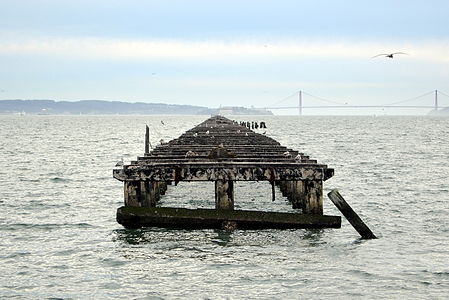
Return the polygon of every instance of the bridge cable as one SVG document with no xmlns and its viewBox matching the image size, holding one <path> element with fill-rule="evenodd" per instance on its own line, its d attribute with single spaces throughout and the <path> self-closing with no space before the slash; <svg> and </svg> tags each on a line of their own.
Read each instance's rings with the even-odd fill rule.
<svg viewBox="0 0 449 300">
<path fill-rule="evenodd" d="M 279 104 L 284 101 L 298 94 L 298 91 L 295 92 L 288 96 L 268 106 L 265 107 L 272 107 L 278 104 Z"/>
<path fill-rule="evenodd" d="M 302 93 L 309 96 L 325 102 L 335 104 L 343 105 L 343 106 L 348 104 L 346 103 L 339 102 L 331 100 L 330 100 L 323 98 L 315 96 L 303 91 Z"/>
<path fill-rule="evenodd" d="M 441 94 L 447 97 L 449 97 L 449 95 L 445 94 L 445 93 L 438 90 L 438 94 Z"/>
<path fill-rule="evenodd" d="M 425 93 L 421 95 L 414 97 L 403 100 L 390 103 L 386 104 L 387 105 L 393 105 L 402 103 L 418 99 L 419 98 L 429 95 L 433 93 L 434 93 L 434 91 L 430 91 L 430 92 Z"/>
</svg>

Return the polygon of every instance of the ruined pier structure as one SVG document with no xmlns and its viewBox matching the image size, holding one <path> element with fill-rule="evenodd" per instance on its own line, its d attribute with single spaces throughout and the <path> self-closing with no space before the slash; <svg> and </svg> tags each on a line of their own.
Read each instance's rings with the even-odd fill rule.
<svg viewBox="0 0 449 300">
<path fill-rule="evenodd" d="M 256 133 L 245 126 L 221 116 L 214 116 L 167 143 L 158 145 L 150 153 L 148 127 L 145 144 L 145 154 L 129 164 L 113 171 L 114 178 L 124 182 L 124 191 L 125 207 L 118 210 L 117 218 L 120 223 L 131 228 L 143 225 L 158 225 L 197 223 L 201 220 L 211 218 L 219 221 L 205 223 L 211 226 L 220 221 L 239 220 L 241 224 L 259 224 L 261 227 L 292 227 L 340 227 L 340 217 L 323 216 L 323 182 L 333 176 L 333 170 L 301 153 L 281 145 L 275 140 L 263 134 Z M 234 210 L 234 181 L 268 181 L 272 186 L 272 196 L 274 201 L 275 193 L 275 184 L 279 187 L 283 195 L 288 198 L 293 208 L 302 209 L 302 214 L 293 214 L 296 221 L 288 225 L 279 225 L 290 217 L 285 213 L 271 213 L 275 220 L 272 226 L 268 225 L 267 217 L 253 215 L 249 211 L 244 217 Z M 184 216 L 184 221 L 174 221 L 176 215 L 182 214 L 182 209 L 178 209 L 172 214 L 168 208 L 156 208 L 156 204 L 165 193 L 168 185 L 175 184 L 181 181 L 215 181 L 215 212 L 204 213 L 207 210 L 183 211 L 189 216 Z M 145 222 L 138 218 L 144 215 L 148 218 Z M 131 209 L 137 207 L 147 210 Z M 323 217 L 314 219 L 310 216 Z M 153 216 L 152 222 L 147 220 Z M 304 223 L 306 215 L 308 221 Z"/>
</svg>

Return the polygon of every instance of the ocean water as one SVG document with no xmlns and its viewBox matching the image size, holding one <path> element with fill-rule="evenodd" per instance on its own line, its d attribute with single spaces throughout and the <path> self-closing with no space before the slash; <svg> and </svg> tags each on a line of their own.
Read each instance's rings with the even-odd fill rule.
<svg viewBox="0 0 449 300">
<path fill-rule="evenodd" d="M 289 147 L 299 150 L 335 169 L 335 176 L 324 183 L 325 193 L 336 187 L 379 238 L 375 240 L 363 240 L 344 218 L 341 229 L 307 230 L 238 230 L 231 232 L 216 230 L 172 230 L 153 228 L 126 230 L 115 221 L 116 209 L 123 204 L 123 184 L 112 178 L 112 168 L 122 156 L 126 163 L 144 152 L 144 124 L 150 124 L 151 143 L 155 144 L 161 139 L 170 140 L 204 120 L 203 116 L 0 116 L 0 179 L 0 298 L 25 299 L 338 299 L 344 298 L 383 299 L 447 299 L 449 292 L 449 149 L 447 141 L 449 134 L 449 118 L 416 116 L 398 117 L 298 117 L 292 116 L 236 117 L 235 120 L 264 121 L 268 124 L 267 134 Z M 237 208 L 273 211 L 293 211 L 278 190 L 276 202 L 271 202 L 270 184 L 262 183 L 236 183 L 235 195 Z M 161 202 L 162 206 L 214 207 L 213 185 L 209 183 L 180 183 L 177 187 L 171 186 Z M 341 215 L 325 195 L 324 212 L 329 215 Z"/>
</svg>

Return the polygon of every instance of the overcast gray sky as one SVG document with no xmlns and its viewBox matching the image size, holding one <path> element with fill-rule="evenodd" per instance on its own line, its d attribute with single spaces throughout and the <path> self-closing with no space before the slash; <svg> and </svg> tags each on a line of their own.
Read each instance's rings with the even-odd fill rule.
<svg viewBox="0 0 449 300">
<path fill-rule="evenodd" d="M 67 100 L 94 99 L 172 103 L 210 106 L 229 105 L 264 107 L 275 103 L 299 90 L 330 100 L 351 104 L 384 104 L 411 98 L 436 89 L 449 93 L 449 1 L 205 1 L 104 1 L 0 0 L 0 99 L 44 99 Z M 397 51 L 408 53 L 391 59 L 371 56 Z M 308 96 L 304 96 L 305 105 L 326 104 Z M 297 104 L 297 97 L 289 97 L 281 105 Z M 420 100 L 431 104 L 432 100 L 430 96 Z"/>
</svg>

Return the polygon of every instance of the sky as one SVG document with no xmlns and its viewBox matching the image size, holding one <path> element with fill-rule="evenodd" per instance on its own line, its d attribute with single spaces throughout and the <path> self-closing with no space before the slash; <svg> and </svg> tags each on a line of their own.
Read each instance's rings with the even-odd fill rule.
<svg viewBox="0 0 449 300">
<path fill-rule="evenodd" d="M 271 106 L 295 106 L 298 102 L 296 91 L 303 91 L 303 106 L 325 105 L 334 102 L 352 105 L 376 105 L 403 101 L 437 90 L 449 95 L 449 1 L 351 1 L 285 1 L 281 0 L 271 1 L 186 1 L 44 0 L 0 0 L 0 99 L 47 99 L 72 101 L 90 99 L 199 105 L 211 107 L 226 106 L 264 107 Z M 433 94 L 406 103 L 433 105 Z M 403 52 L 392 59 L 372 56 L 393 52 Z M 442 95 L 439 102 L 449 105 L 449 98 Z M 306 115 L 314 110 L 303 110 Z"/>
</svg>

